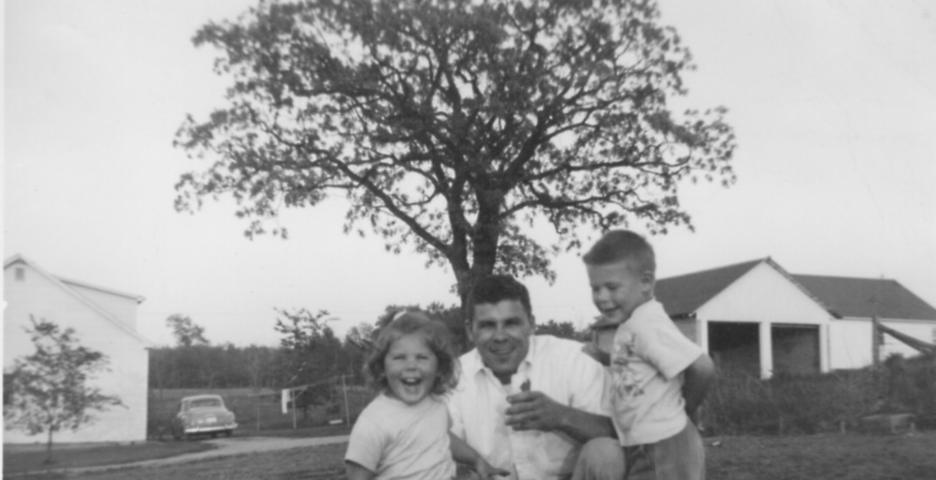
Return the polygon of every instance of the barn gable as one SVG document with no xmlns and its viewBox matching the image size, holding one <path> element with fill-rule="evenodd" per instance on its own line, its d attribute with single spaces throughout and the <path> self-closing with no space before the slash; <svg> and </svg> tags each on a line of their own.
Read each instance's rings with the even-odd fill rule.
<svg viewBox="0 0 936 480">
<path fill-rule="evenodd" d="M 120 397 L 126 408 L 116 407 L 94 415 L 99 420 L 76 431 L 61 432 L 56 435 L 56 441 L 69 442 L 94 441 L 140 441 L 146 439 L 146 411 L 148 379 L 148 349 L 152 344 L 135 331 L 136 306 L 143 298 L 106 289 L 88 287 L 84 283 L 61 279 L 47 272 L 35 263 L 17 254 L 4 262 L 4 297 L 7 303 L 4 315 L 4 372 L 12 368 L 14 359 L 33 353 L 34 347 L 25 331 L 30 325 L 30 318 L 52 321 L 64 328 L 73 328 L 82 345 L 104 353 L 109 359 L 108 371 L 98 373 L 95 383 L 104 393 Z M 16 431 L 6 431 L 4 437 L 6 443 L 36 442 L 39 438 Z"/>
</svg>

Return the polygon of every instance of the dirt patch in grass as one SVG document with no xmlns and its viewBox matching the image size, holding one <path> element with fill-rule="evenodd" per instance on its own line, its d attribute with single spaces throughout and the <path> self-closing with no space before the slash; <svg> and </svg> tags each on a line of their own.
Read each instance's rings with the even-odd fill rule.
<svg viewBox="0 0 936 480">
<path fill-rule="evenodd" d="M 187 453 L 198 452 L 213 449 L 213 445 L 201 442 L 146 442 L 131 444 L 102 443 L 77 445 L 73 444 L 53 445 L 52 456 L 54 464 L 45 464 L 46 454 L 45 445 L 3 445 L 3 471 L 4 475 L 51 469 L 75 468 L 101 465 L 124 464 L 138 461 L 170 457 Z"/>
</svg>

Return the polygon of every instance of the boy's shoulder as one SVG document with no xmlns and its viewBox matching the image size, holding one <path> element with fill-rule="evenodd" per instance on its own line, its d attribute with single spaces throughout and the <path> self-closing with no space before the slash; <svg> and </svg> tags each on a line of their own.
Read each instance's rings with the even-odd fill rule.
<svg viewBox="0 0 936 480">
<path fill-rule="evenodd" d="M 666 312 L 663 304 L 654 299 L 640 305 L 625 322 L 621 323 L 620 326 L 635 329 L 639 328 L 673 324 L 672 320 Z"/>
</svg>

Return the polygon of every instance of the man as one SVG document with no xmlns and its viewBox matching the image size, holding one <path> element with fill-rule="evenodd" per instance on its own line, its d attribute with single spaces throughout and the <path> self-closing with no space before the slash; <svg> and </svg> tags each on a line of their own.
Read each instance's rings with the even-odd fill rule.
<svg viewBox="0 0 936 480">
<path fill-rule="evenodd" d="M 608 379 L 606 371 L 599 363 L 584 353 L 580 343 L 546 335 L 534 336 L 535 324 L 527 289 L 511 276 L 495 275 L 480 280 L 470 292 L 468 302 L 468 332 L 475 348 L 461 357 L 461 374 L 459 383 L 448 402 L 452 423 L 452 433 L 462 439 L 492 466 L 510 473 L 510 478 L 515 480 L 602 479 L 621 479 L 624 474 L 623 452 L 615 439 L 606 401 Z M 456 461 L 475 463 L 472 452 L 456 452 Z"/>
</svg>

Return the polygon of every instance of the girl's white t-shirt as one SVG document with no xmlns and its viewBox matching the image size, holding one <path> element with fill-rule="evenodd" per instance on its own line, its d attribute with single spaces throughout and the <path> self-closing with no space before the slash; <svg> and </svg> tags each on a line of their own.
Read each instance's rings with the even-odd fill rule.
<svg viewBox="0 0 936 480">
<path fill-rule="evenodd" d="M 375 480 L 446 480 L 454 478 L 456 470 L 450 447 L 448 411 L 444 403 L 434 396 L 428 396 L 418 404 L 412 406 L 381 393 L 366 407 L 357 420 L 351 433 L 345 459 L 375 472 Z"/>
</svg>

